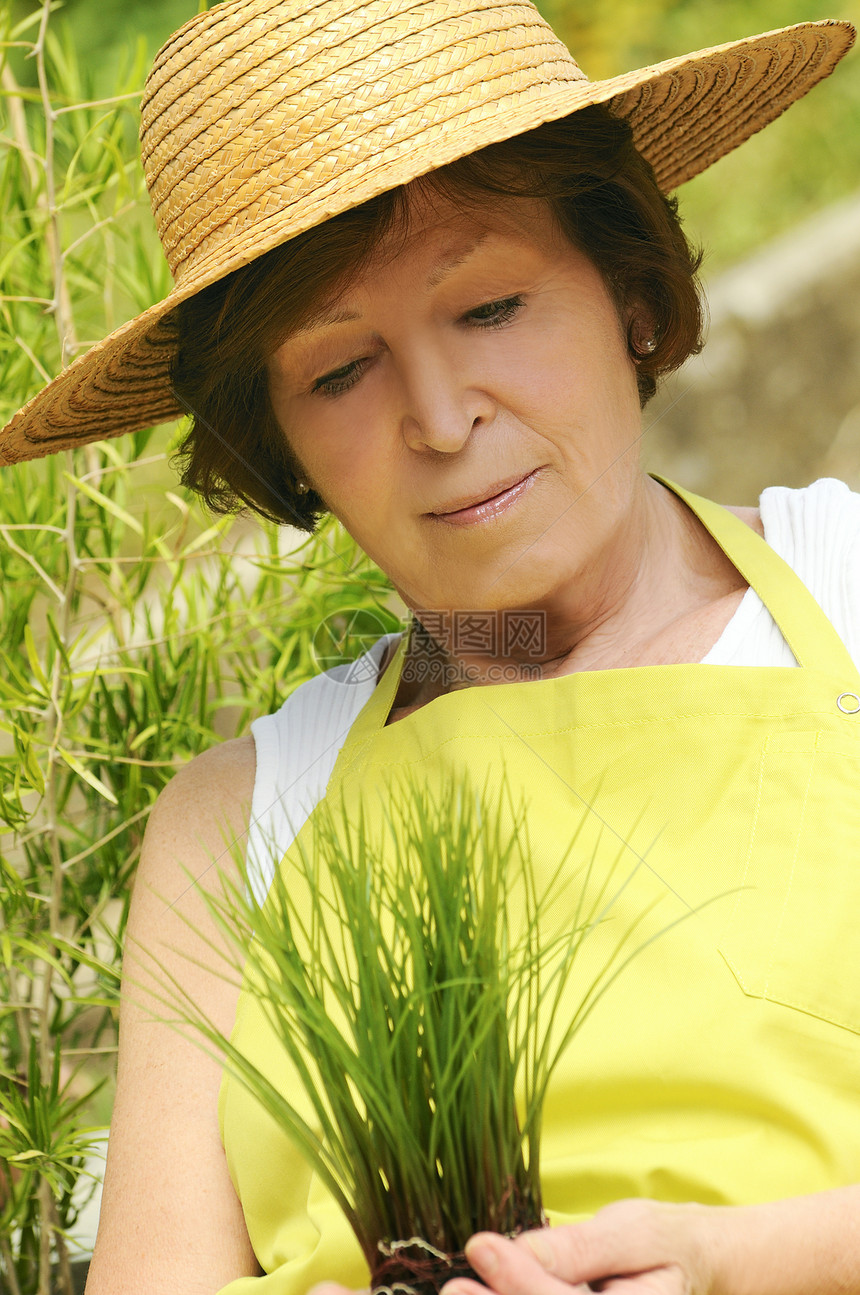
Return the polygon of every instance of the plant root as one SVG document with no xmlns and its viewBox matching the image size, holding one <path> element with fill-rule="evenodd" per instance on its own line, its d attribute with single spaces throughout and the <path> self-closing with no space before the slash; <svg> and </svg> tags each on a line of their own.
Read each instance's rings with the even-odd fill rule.
<svg viewBox="0 0 860 1295">
<path fill-rule="evenodd" d="M 408 1240 L 378 1243 L 381 1259 L 375 1266 L 371 1278 L 371 1295 L 437 1295 L 446 1282 L 456 1277 L 466 1277 L 480 1281 L 479 1277 L 470 1266 L 463 1252 L 445 1253 L 419 1237 L 413 1237 Z"/>
</svg>

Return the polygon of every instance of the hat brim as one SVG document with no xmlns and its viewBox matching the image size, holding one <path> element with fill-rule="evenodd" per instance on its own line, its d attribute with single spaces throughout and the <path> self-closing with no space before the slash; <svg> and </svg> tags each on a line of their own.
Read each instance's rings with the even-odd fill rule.
<svg viewBox="0 0 860 1295">
<path fill-rule="evenodd" d="M 630 121 L 637 147 L 653 166 L 658 183 L 665 193 L 698 174 L 767 125 L 830 73 L 854 43 L 854 29 L 846 22 L 826 21 L 801 24 L 685 55 L 602 81 L 554 81 L 550 67 L 541 83 L 523 85 L 501 68 L 495 88 L 475 106 L 451 94 L 451 113 L 437 115 L 430 125 L 419 122 L 409 138 L 372 148 L 373 161 L 350 186 L 340 176 L 254 224 L 230 255 L 196 265 L 194 275 L 161 301 L 108 336 L 77 359 L 18 412 L 0 434 L 0 463 L 15 463 L 176 419 L 186 412 L 170 389 L 169 372 L 176 339 L 169 312 L 205 287 L 310 228 L 385 191 L 407 183 L 463 156 L 594 104 L 603 104 Z"/>
</svg>

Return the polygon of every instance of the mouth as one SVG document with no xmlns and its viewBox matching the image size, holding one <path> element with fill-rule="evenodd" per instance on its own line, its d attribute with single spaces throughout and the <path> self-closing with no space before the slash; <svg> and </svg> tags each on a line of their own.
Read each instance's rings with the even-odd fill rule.
<svg viewBox="0 0 860 1295">
<path fill-rule="evenodd" d="M 429 518 L 450 524 L 464 525 L 483 520 L 497 515 L 515 503 L 532 485 L 540 469 L 535 469 L 525 475 L 519 474 L 508 478 L 494 485 L 479 495 L 457 500 L 443 509 L 426 514 Z"/>
</svg>

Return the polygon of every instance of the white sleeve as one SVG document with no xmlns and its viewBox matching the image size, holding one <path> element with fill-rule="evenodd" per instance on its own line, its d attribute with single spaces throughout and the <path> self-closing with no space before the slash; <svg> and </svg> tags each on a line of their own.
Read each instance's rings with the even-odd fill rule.
<svg viewBox="0 0 860 1295">
<path fill-rule="evenodd" d="M 860 668 L 860 494 L 854 492 L 843 481 L 823 477 L 804 489 L 770 488 L 762 493 L 760 501 L 762 519 L 767 540 L 791 566 L 811 591 Z"/>
<path fill-rule="evenodd" d="M 400 637 L 399 633 L 383 635 L 361 658 L 318 675 L 296 688 L 276 713 L 256 719 L 251 727 L 256 749 L 256 768 L 246 862 L 249 889 L 260 904 L 264 900 L 282 857 L 319 800 L 323 798 L 339 752 L 356 718 L 372 694 L 379 678 L 379 667 L 389 643 Z"/>
</svg>

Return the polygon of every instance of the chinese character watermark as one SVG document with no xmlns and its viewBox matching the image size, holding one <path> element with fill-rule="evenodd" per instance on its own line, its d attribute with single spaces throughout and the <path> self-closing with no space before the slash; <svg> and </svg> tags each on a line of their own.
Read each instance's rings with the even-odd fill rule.
<svg viewBox="0 0 860 1295">
<path fill-rule="evenodd" d="M 407 632 L 411 623 L 413 633 L 401 676 L 404 682 L 437 684 L 446 687 L 484 683 L 505 683 L 542 678 L 541 662 L 546 650 L 546 613 L 539 610 L 428 609 L 417 612 L 403 628 Z M 311 653 L 319 671 L 329 673 L 336 681 L 348 684 L 363 684 L 377 677 L 383 653 L 370 651 L 386 633 L 387 627 L 380 616 L 368 609 L 340 608 L 320 623 L 312 640 Z"/>
</svg>

